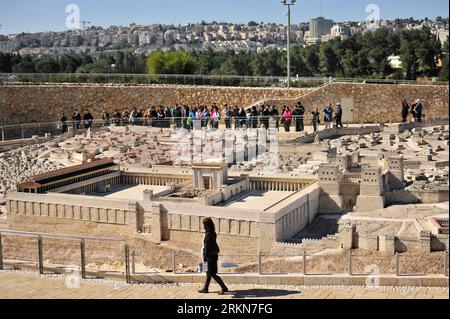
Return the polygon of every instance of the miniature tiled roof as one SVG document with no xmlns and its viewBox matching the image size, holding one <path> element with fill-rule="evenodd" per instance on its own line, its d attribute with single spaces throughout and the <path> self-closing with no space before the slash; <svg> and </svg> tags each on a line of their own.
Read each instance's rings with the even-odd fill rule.
<svg viewBox="0 0 450 319">
<path fill-rule="evenodd" d="M 32 189 L 37 188 L 41 186 L 41 184 L 34 182 L 23 182 L 25 183 L 18 184 L 17 187 L 19 189 L 27 189 L 25 188 Z"/>
<path fill-rule="evenodd" d="M 28 182 L 38 182 L 45 179 L 53 178 L 67 174 L 74 173 L 78 172 L 79 171 L 88 169 L 107 164 L 113 163 L 113 159 L 111 158 L 106 158 L 104 159 L 97 160 L 90 162 L 84 163 L 79 165 L 73 166 L 52 171 L 41 174 L 36 175 L 30 178 Z"/>
</svg>

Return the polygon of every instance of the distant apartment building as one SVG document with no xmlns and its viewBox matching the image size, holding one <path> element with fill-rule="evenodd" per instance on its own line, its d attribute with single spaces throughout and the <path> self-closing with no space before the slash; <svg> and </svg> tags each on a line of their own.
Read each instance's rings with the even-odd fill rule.
<svg viewBox="0 0 450 319">
<path fill-rule="evenodd" d="M 326 19 L 323 17 L 317 17 L 319 18 L 312 19 L 310 20 L 309 29 L 309 38 L 306 43 L 313 44 L 314 44 L 320 41 L 322 37 L 331 33 L 331 30 L 334 24 L 333 20 Z"/>
<path fill-rule="evenodd" d="M 444 44 L 447 40 L 449 36 L 449 30 L 440 29 L 436 31 L 436 34 L 437 38 L 441 44 Z"/>
<path fill-rule="evenodd" d="M 335 24 L 331 29 L 331 37 L 332 39 L 339 38 L 342 40 L 347 39 L 350 35 L 350 30 L 347 26 L 343 25 Z"/>
</svg>

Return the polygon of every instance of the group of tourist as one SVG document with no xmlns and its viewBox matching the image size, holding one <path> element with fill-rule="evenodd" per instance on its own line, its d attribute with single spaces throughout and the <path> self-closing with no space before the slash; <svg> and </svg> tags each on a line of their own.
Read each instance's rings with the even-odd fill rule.
<svg viewBox="0 0 450 319">
<path fill-rule="evenodd" d="M 333 128 L 333 122 L 335 123 L 335 127 L 339 129 L 339 128 L 343 128 L 342 118 L 343 114 L 342 104 L 338 103 L 336 105 L 336 110 L 334 110 L 331 103 L 324 107 L 323 111 L 323 118 L 325 126 L 325 129 L 329 129 Z M 311 118 L 314 131 L 316 133 L 320 124 L 320 113 L 318 108 L 311 113 Z"/>
<path fill-rule="evenodd" d="M 406 100 L 403 100 L 402 103 L 402 112 L 401 110 L 403 124 L 404 123 L 408 122 L 409 113 L 410 114 L 412 114 L 414 122 L 415 121 L 420 122 L 422 121 L 423 113 L 423 105 L 420 99 L 416 99 L 415 103 L 413 103 L 411 107 Z"/>
<path fill-rule="evenodd" d="M 115 110 L 112 115 L 104 109 L 102 113 L 102 126 L 108 126 L 112 125 L 119 126 L 133 125 L 169 128 L 172 123 L 178 128 L 192 129 L 209 127 L 215 129 L 219 129 L 219 124 L 223 119 L 226 129 L 259 128 L 269 128 L 271 122 L 274 127 L 278 129 L 283 125 L 285 132 L 290 132 L 293 124 L 297 133 L 305 130 L 306 109 L 299 101 L 294 108 L 283 106 L 281 112 L 273 105 L 252 106 L 246 109 L 237 105 L 231 106 L 225 104 L 221 110 L 215 102 L 209 107 L 202 105 L 194 107 L 176 104 L 172 107 L 152 106 L 144 111 L 135 107 L 131 110 L 126 110 L 122 112 Z M 338 103 L 335 111 L 330 103 L 322 111 L 326 130 L 332 127 L 335 120 L 337 128 L 342 127 L 342 106 Z M 74 130 L 91 128 L 94 122 L 94 118 L 87 108 L 83 114 L 78 110 L 74 111 L 71 120 Z M 321 122 L 321 113 L 317 109 L 311 113 L 311 122 L 315 132 L 317 131 Z M 63 112 L 59 120 L 59 128 L 63 133 L 67 132 L 67 126 L 68 119 Z"/>
<path fill-rule="evenodd" d="M 71 120 L 72 125 L 75 131 L 76 130 L 83 128 L 88 129 L 92 127 L 94 119 L 94 118 L 91 112 L 87 108 L 82 116 L 81 112 L 77 109 L 76 109 L 73 114 Z M 60 116 L 58 126 L 62 133 L 66 133 L 68 129 L 68 119 L 65 113 L 61 113 Z"/>
</svg>

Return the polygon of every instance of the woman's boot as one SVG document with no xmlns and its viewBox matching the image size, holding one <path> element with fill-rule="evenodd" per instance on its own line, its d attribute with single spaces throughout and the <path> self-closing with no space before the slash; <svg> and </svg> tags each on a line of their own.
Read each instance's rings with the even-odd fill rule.
<svg viewBox="0 0 450 319">
<path fill-rule="evenodd" d="M 197 291 L 200 293 L 205 293 L 203 294 L 209 293 L 209 287 L 211 280 L 211 276 L 209 275 L 206 276 L 206 281 L 203 289 Z"/>
<path fill-rule="evenodd" d="M 217 283 L 218 283 L 221 288 L 221 292 L 218 294 L 222 295 L 229 291 L 227 287 L 221 278 L 220 278 L 217 274 L 214 278 Z"/>
</svg>

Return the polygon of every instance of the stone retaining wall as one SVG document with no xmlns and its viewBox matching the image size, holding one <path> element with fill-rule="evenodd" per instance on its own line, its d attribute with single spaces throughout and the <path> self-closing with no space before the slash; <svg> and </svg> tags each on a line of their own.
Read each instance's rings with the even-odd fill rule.
<svg viewBox="0 0 450 319">
<path fill-rule="evenodd" d="M 134 107 L 145 109 L 152 105 L 156 106 L 161 105 L 166 106 L 175 105 L 175 103 L 197 106 L 199 104 L 211 105 L 216 102 L 220 107 L 226 103 L 232 105 L 246 106 L 266 98 L 294 98 L 310 91 L 310 89 L 296 89 L 288 90 L 280 88 L 246 88 L 166 85 L 144 86 L 102 85 L 87 85 L 79 86 L 71 85 L 39 86 L 21 86 L 0 86 L 0 109 L 2 113 L 0 120 L 0 125 L 10 124 L 46 122 L 58 121 L 60 112 L 65 112 L 67 116 L 71 115 L 76 108 L 83 110 L 89 108 L 96 119 L 101 118 L 101 113 L 105 108 L 112 115 L 115 109 L 121 112 L 126 109 L 130 110 Z"/>
<path fill-rule="evenodd" d="M 416 99 L 421 99 L 424 106 L 424 113 L 427 119 L 431 120 L 436 119 L 448 118 L 448 110 L 449 86 L 423 85 L 397 85 L 375 84 L 333 83 L 307 93 L 297 99 L 274 100 L 268 102 L 277 106 L 287 105 L 294 105 L 299 99 L 306 108 L 306 112 L 309 121 L 309 114 L 318 107 L 321 112 L 327 104 L 332 103 L 334 109 L 337 102 L 344 104 L 346 100 L 353 99 L 353 123 L 380 123 L 401 122 L 401 102 L 404 98 L 412 105 Z"/>
<path fill-rule="evenodd" d="M 82 109 L 89 108 L 96 118 L 100 118 L 103 108 L 112 113 L 116 109 L 120 111 L 130 109 L 134 106 L 144 109 L 152 105 L 172 105 L 176 103 L 194 105 L 201 104 L 210 105 L 215 102 L 220 106 L 224 104 L 248 106 L 265 99 L 269 103 L 277 106 L 288 105 L 292 106 L 301 99 L 307 110 L 307 119 L 313 109 L 317 108 L 321 111 L 326 104 L 331 103 L 344 102 L 344 100 L 353 99 L 353 123 L 400 122 L 401 99 L 406 99 L 411 103 L 417 98 L 423 99 L 424 111 L 427 119 L 448 118 L 448 86 L 418 85 L 357 84 L 349 83 L 333 83 L 317 89 L 252 88 L 165 85 L 143 86 L 101 85 L 90 85 L 8 86 L 0 87 L 0 109 L 2 113 L 0 120 L 0 125 L 24 123 L 57 121 L 61 111 L 70 116 L 75 108 Z"/>
</svg>

